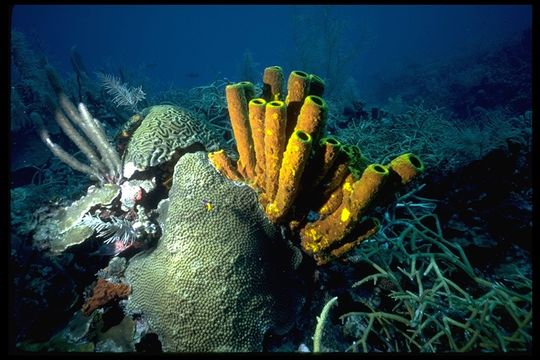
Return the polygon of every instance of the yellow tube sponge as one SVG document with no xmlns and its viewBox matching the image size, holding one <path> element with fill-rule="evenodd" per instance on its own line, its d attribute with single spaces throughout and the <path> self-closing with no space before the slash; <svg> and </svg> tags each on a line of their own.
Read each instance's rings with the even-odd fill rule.
<svg viewBox="0 0 540 360">
<path fill-rule="evenodd" d="M 210 162 L 220 173 L 224 175 L 229 179 L 234 181 L 241 180 L 242 178 L 231 159 L 228 157 L 224 150 L 218 150 L 220 151 L 210 152 L 208 155 Z"/>
<path fill-rule="evenodd" d="M 299 187 L 301 178 L 309 158 L 312 144 L 312 138 L 309 133 L 299 130 L 295 130 L 289 140 L 283 158 L 279 174 L 278 189 L 274 201 L 266 207 L 266 214 L 273 223 L 281 222 L 287 214 L 295 201 L 299 191 Z"/>
<path fill-rule="evenodd" d="M 285 101 L 288 107 L 287 116 L 287 124 L 286 137 L 289 138 L 296 126 L 297 118 L 305 98 L 309 95 L 310 77 L 307 73 L 300 71 L 292 71 L 288 78 L 287 89 L 288 93 Z"/>
<path fill-rule="evenodd" d="M 391 171 L 396 173 L 400 177 L 400 181 L 401 185 L 405 185 L 409 183 L 415 177 L 419 174 L 423 173 L 425 169 L 423 162 L 415 155 L 411 153 L 407 153 L 399 156 L 392 160 L 388 166 Z"/>
<path fill-rule="evenodd" d="M 388 168 L 380 164 L 370 164 L 364 171 L 360 179 L 353 184 L 350 199 L 351 212 L 357 214 L 354 216 L 363 216 L 365 211 L 372 203 L 378 194 L 389 174 Z"/>
<path fill-rule="evenodd" d="M 249 108 L 249 120 L 254 147 L 256 162 L 255 172 L 256 178 L 255 180 L 257 187 L 264 187 L 265 171 L 264 137 L 265 131 L 264 132 L 265 113 L 266 101 L 262 98 L 251 99 L 248 106 Z"/>
<path fill-rule="evenodd" d="M 352 249 L 363 241 L 376 233 L 380 228 L 380 222 L 375 218 L 368 218 L 357 225 L 351 234 L 351 235 L 335 243 L 329 248 L 319 252 L 314 255 L 317 265 L 322 265 L 342 256 L 344 254 Z"/>
<path fill-rule="evenodd" d="M 248 81 L 242 81 L 237 84 L 243 88 L 244 92 L 244 95 L 246 99 L 246 103 L 250 103 L 248 102 L 255 98 L 255 88 L 254 84 Z"/>
<path fill-rule="evenodd" d="M 300 232 L 302 248 L 308 253 L 314 255 L 319 252 L 335 247 L 335 243 L 343 240 L 349 235 L 378 194 L 389 174 L 389 170 L 385 166 L 378 164 L 371 164 L 366 169 L 359 180 L 352 184 L 352 190 L 349 196 L 344 195 L 341 204 L 335 211 L 325 218 L 316 221 L 305 226 Z"/>
<path fill-rule="evenodd" d="M 297 102 L 302 103 L 305 97 L 309 95 L 310 77 L 308 74 L 302 71 L 292 71 L 289 77 L 287 85 L 287 89 L 288 93 L 286 99 L 286 103 L 289 104 L 292 102 Z"/>
<path fill-rule="evenodd" d="M 283 101 L 273 101 L 266 104 L 265 115 L 265 134 L 264 138 L 265 154 L 265 199 L 269 202 L 273 201 L 278 188 L 279 172 L 281 165 L 283 154 L 286 144 L 286 139 L 285 134 L 287 118 L 287 107 Z"/>
<path fill-rule="evenodd" d="M 248 104 L 245 93 L 246 87 L 249 92 L 249 86 L 246 84 L 239 83 L 226 86 L 226 97 L 229 114 L 239 157 L 237 166 L 238 170 L 243 176 L 249 180 L 254 179 L 255 173 L 255 155 L 248 115 Z"/>
<path fill-rule="evenodd" d="M 327 175 L 337 159 L 340 153 L 340 148 L 341 144 L 336 138 L 330 137 L 324 137 L 319 143 L 319 145 L 315 150 L 311 149 L 314 153 L 313 158 L 308 162 L 302 179 L 303 185 L 301 192 L 298 198 L 298 204 L 297 208 L 301 208 L 303 213 L 307 211 L 315 201 L 317 197 L 313 197 L 313 191 L 315 191 L 321 182 Z M 319 205 L 328 199 L 324 198 L 318 201 Z"/>
<path fill-rule="evenodd" d="M 350 173 L 349 164 L 348 160 L 340 150 L 338 157 L 329 171 L 326 177 L 322 180 L 321 184 L 322 196 L 325 199 L 337 188 L 342 184 L 344 180 Z"/>
<path fill-rule="evenodd" d="M 319 146 L 317 147 L 313 146 L 312 150 L 313 154 L 313 158 L 309 162 L 304 172 L 303 182 L 305 183 L 299 200 L 304 203 L 311 203 L 313 200 L 313 196 L 311 193 L 321 182 L 327 175 L 329 171 L 334 164 L 340 153 L 340 148 L 341 144 L 335 137 L 325 137 L 319 141 Z"/>
<path fill-rule="evenodd" d="M 340 149 L 341 143 L 336 139 L 332 137 L 325 137 L 320 140 L 321 148 L 320 153 L 319 170 L 316 179 L 317 184 L 326 176 L 338 157 Z"/>
<path fill-rule="evenodd" d="M 265 68 L 263 76 L 263 92 L 262 97 L 267 101 L 282 100 L 283 96 L 283 85 L 284 77 L 282 68 L 278 66 L 273 66 Z"/>
<path fill-rule="evenodd" d="M 305 99 L 299 113 L 295 127 L 295 131 L 300 130 L 304 131 L 310 134 L 314 142 L 318 142 L 322 136 L 320 135 L 325 131 L 327 114 L 328 114 L 328 108 L 325 102 L 321 97 L 310 95 L 305 98 Z"/>
<path fill-rule="evenodd" d="M 309 94 L 317 96 L 322 97 L 324 92 L 325 86 L 325 82 L 319 76 L 312 74 L 309 75 L 310 81 Z"/>
<path fill-rule="evenodd" d="M 341 204 L 344 198 L 348 198 L 351 193 L 353 188 L 354 178 L 353 174 L 349 173 L 349 174 L 344 180 L 341 186 L 334 190 L 328 199 L 321 207 L 318 212 L 322 216 L 327 216 L 337 210 Z"/>
</svg>

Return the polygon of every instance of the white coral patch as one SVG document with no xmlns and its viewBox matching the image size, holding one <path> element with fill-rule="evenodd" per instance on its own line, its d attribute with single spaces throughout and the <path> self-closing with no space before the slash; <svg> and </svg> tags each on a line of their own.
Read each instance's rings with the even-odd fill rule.
<svg viewBox="0 0 540 360">
<path fill-rule="evenodd" d="M 128 162 L 124 164 L 123 174 L 124 176 L 125 177 L 129 179 L 134 173 L 136 171 L 141 170 L 137 168 L 133 162 Z"/>
</svg>

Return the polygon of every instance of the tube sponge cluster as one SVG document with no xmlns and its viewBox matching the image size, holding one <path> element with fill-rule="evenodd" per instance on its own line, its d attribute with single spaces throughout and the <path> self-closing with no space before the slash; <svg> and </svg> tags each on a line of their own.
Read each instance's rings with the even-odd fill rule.
<svg viewBox="0 0 540 360">
<path fill-rule="evenodd" d="M 321 265 L 341 256 L 365 239 L 377 232 L 379 228 L 379 221 L 368 217 L 369 209 L 412 181 L 416 176 L 424 171 L 424 165 L 418 157 L 410 153 L 402 154 L 387 164 L 371 164 L 362 154 L 359 147 L 341 143 L 337 138 L 325 136 L 328 108 L 322 96 L 324 92 L 324 81 L 317 76 L 300 71 L 292 71 L 286 84 L 287 96 L 283 95 L 284 79 L 282 69 L 278 66 L 272 66 L 265 69 L 263 77 L 263 94 L 256 98 L 253 83 L 242 82 L 226 86 L 228 108 L 238 153 L 238 160 L 234 160 L 222 150 L 209 154 L 210 161 L 219 172 L 233 181 L 242 181 L 259 191 L 259 201 L 272 223 L 286 225 L 299 236 L 302 249 Z"/>
</svg>

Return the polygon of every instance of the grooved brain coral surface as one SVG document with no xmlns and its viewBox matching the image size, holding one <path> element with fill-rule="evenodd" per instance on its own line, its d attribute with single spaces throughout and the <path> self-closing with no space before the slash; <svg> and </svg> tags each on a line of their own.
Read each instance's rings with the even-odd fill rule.
<svg viewBox="0 0 540 360">
<path fill-rule="evenodd" d="M 197 143 L 202 144 L 208 151 L 217 148 L 218 144 L 213 138 L 212 132 L 192 113 L 178 106 L 166 105 L 158 105 L 150 108 L 147 115 L 134 133 L 127 147 L 124 159 L 124 173 L 128 178 L 136 170 L 142 171 L 170 160 L 176 149 L 181 148 L 186 148 Z"/>
<path fill-rule="evenodd" d="M 167 220 L 164 227 L 164 234 L 152 252 L 139 254 L 131 260 L 126 272 L 126 277 L 133 290 L 126 307 L 129 314 L 142 313 L 153 331 L 160 337 L 164 351 L 172 352 L 241 351 L 261 351 L 265 333 L 270 329 L 280 334 L 289 329 L 301 299 L 293 274 L 297 253 L 280 238 L 278 229 L 269 223 L 259 205 L 254 191 L 245 185 L 238 185 L 223 177 L 210 165 L 206 152 L 184 154 L 175 167 Z"/>
</svg>

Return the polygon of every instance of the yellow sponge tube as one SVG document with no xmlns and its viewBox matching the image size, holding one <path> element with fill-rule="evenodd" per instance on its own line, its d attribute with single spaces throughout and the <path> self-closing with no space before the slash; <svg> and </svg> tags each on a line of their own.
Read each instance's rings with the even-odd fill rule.
<svg viewBox="0 0 540 360">
<path fill-rule="evenodd" d="M 292 102 L 297 102 L 301 103 L 309 94 L 310 78 L 309 74 L 302 71 L 292 71 L 289 77 L 287 85 L 287 91 L 288 91 L 286 100 L 287 106 Z"/>
<path fill-rule="evenodd" d="M 292 71 L 289 77 L 287 85 L 287 96 L 285 101 L 288 107 L 287 116 L 287 122 L 286 137 L 289 138 L 296 126 L 297 119 L 304 100 L 309 94 L 310 78 L 309 74 L 301 71 Z"/>
<path fill-rule="evenodd" d="M 236 181 L 241 180 L 241 177 L 232 161 L 227 155 L 223 149 L 218 151 L 212 152 L 208 154 L 209 159 L 213 166 L 221 173 L 231 180 Z"/>
<path fill-rule="evenodd" d="M 295 128 L 295 130 L 301 130 L 310 134 L 313 139 L 313 141 L 318 143 L 325 129 L 327 116 L 328 112 L 328 108 L 325 102 L 321 97 L 310 95 L 305 98 L 305 99 L 300 111 Z"/>
<path fill-rule="evenodd" d="M 315 95 L 321 97 L 322 97 L 324 92 L 325 86 L 325 82 L 319 76 L 312 74 L 310 74 L 310 81 L 309 94 L 311 95 Z"/>
<path fill-rule="evenodd" d="M 268 202 L 272 202 L 278 189 L 279 172 L 281 165 L 283 154 L 286 144 L 286 139 L 285 135 L 287 116 L 287 107 L 283 101 L 271 101 L 266 104 L 264 129 L 265 133 L 264 137 L 265 159 L 265 197 Z"/>
<path fill-rule="evenodd" d="M 360 179 L 352 184 L 352 191 L 348 197 L 344 192 L 341 205 L 332 213 L 327 217 L 306 225 L 300 232 L 301 240 L 301 244 L 304 250 L 309 253 L 315 255 L 319 252 L 323 252 L 335 246 L 349 235 L 378 194 L 389 174 L 389 170 L 385 166 L 378 164 L 370 164 L 363 173 Z"/>
<path fill-rule="evenodd" d="M 248 104 L 246 98 L 245 89 L 250 89 L 247 84 L 238 83 L 226 86 L 226 96 L 229 114 L 239 157 L 237 167 L 239 172 L 246 178 L 250 180 L 254 178 L 255 174 L 255 156 L 248 114 Z"/>
<path fill-rule="evenodd" d="M 255 88 L 254 84 L 248 81 L 242 81 L 238 83 L 242 88 L 243 89 L 247 104 L 248 103 L 255 97 Z"/>
<path fill-rule="evenodd" d="M 255 99 L 252 99 L 249 103 L 249 120 L 254 147 L 256 162 L 255 172 L 256 178 L 255 182 L 259 188 L 264 186 L 265 160 L 264 136 L 265 132 L 264 130 L 265 114 L 266 101 L 262 98 Z"/>
<path fill-rule="evenodd" d="M 306 165 L 309 159 L 312 143 L 312 139 L 309 133 L 297 129 L 292 135 L 288 142 L 283 158 L 279 174 L 278 189 L 274 201 L 267 206 L 266 211 L 267 215 L 272 222 L 281 222 L 287 214 L 297 197 L 299 190 L 300 181 Z"/>
<path fill-rule="evenodd" d="M 396 173 L 400 178 L 402 185 L 405 185 L 412 181 L 414 177 L 424 172 L 425 168 L 423 162 L 415 155 L 411 153 L 406 153 L 399 156 L 392 160 L 388 166 L 390 170 Z"/>
<path fill-rule="evenodd" d="M 263 92 L 262 96 L 266 101 L 281 100 L 283 99 L 283 85 L 284 77 L 282 68 L 278 66 L 273 66 L 265 68 L 263 76 Z"/>
</svg>

